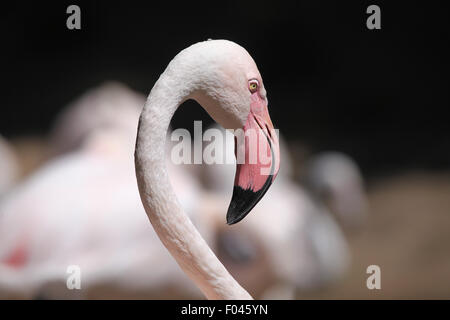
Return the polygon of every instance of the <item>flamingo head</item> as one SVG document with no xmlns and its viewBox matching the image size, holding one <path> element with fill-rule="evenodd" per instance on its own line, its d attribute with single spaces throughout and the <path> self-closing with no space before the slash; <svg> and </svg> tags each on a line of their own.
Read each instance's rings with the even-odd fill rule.
<svg viewBox="0 0 450 320">
<path fill-rule="evenodd" d="M 227 223 L 231 225 L 242 220 L 262 198 L 276 177 L 279 169 L 280 157 L 278 138 L 268 112 L 268 101 L 262 78 L 254 61 L 246 50 L 233 42 L 225 40 L 209 40 L 195 44 L 179 53 L 180 59 L 175 59 L 174 66 L 167 67 L 185 68 L 184 75 L 188 75 L 189 79 L 185 82 L 192 85 L 190 97 L 200 103 L 217 123 L 225 128 L 234 130 L 235 138 L 235 152 L 237 165 L 232 198 L 227 213 Z"/>
</svg>

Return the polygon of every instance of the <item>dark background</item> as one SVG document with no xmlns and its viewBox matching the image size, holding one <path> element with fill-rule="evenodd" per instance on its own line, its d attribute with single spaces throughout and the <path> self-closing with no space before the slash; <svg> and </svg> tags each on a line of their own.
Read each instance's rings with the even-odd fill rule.
<svg viewBox="0 0 450 320">
<path fill-rule="evenodd" d="M 86 90 L 107 80 L 121 81 L 146 94 L 174 55 L 184 48 L 198 41 L 223 38 L 237 42 L 248 50 L 257 63 L 269 95 L 271 119 L 289 141 L 307 144 L 314 151 L 335 149 L 349 153 L 358 161 L 366 175 L 382 174 L 410 169 L 450 169 L 449 124 L 447 110 L 450 105 L 449 88 L 449 12 L 443 2 L 413 3 L 409 1 L 369 2 L 309 1 L 300 2 L 212 1 L 203 3 L 166 1 L 162 3 L 125 1 L 121 3 L 106 1 L 39 1 L 16 4 L 2 4 L 0 9 L 1 73 L 1 96 L 0 133 L 11 138 L 23 135 L 47 133 L 58 111 Z M 192 128 L 194 119 L 211 121 L 206 113 L 194 102 L 187 102 L 187 106 L 178 111 L 173 123 L 175 127 Z M 367 30 L 366 25 L 366 7 L 377 3 L 381 8 L 382 30 Z M 81 7 L 81 30 L 74 31 L 66 29 L 66 7 L 74 3 Z"/>
</svg>

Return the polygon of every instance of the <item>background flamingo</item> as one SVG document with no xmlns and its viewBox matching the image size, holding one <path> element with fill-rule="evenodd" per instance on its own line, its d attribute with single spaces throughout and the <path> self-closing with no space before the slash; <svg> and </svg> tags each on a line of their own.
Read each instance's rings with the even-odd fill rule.
<svg viewBox="0 0 450 320">
<path fill-rule="evenodd" d="M 364 187 L 364 182 L 359 168 L 355 161 L 345 154 L 341 152 L 333 152 L 329 151 L 317 154 L 308 160 L 301 172 L 300 179 L 317 201 L 326 204 L 329 209 L 336 217 L 344 227 L 356 229 L 361 227 L 367 221 L 368 215 L 368 202 Z"/>
<path fill-rule="evenodd" d="M 220 230 L 216 245 L 219 258 L 240 281 L 263 297 L 293 299 L 297 290 L 305 290 L 318 287 L 337 280 L 344 274 L 349 263 L 349 253 L 344 235 L 324 204 L 315 200 L 307 190 L 294 181 L 294 167 L 286 142 L 280 137 L 280 152 L 283 162 L 278 175 L 277 181 L 253 210 L 253 215 L 248 217 L 246 223 L 237 225 L 231 229 L 224 227 L 221 223 L 220 210 L 215 209 L 217 226 Z M 202 181 L 218 199 L 229 199 L 232 191 L 227 188 L 232 182 L 236 164 L 223 164 L 201 165 Z M 226 135 L 227 139 L 222 150 L 216 148 L 216 152 L 223 152 L 217 158 L 222 159 L 234 152 L 233 135 Z M 211 129 L 220 130 L 225 136 L 224 129 L 215 125 Z"/>
<path fill-rule="evenodd" d="M 141 294 L 148 297 L 200 297 L 198 290 L 190 284 L 186 276 L 178 271 L 178 267 L 161 245 L 145 218 L 145 213 L 140 203 L 135 177 L 132 153 L 134 146 L 138 116 L 145 99 L 123 86 L 116 83 L 104 85 L 87 93 L 64 111 L 53 133 L 59 135 L 51 141 L 59 141 L 52 148 L 56 156 L 12 191 L 0 208 L 0 297 L 18 297 L 71 298 L 104 296 L 105 291 L 112 296 L 132 296 Z M 188 212 L 195 213 L 199 190 L 195 181 L 177 166 L 169 165 L 170 178 Z M 67 265 L 79 265 L 83 271 L 83 288 L 81 292 L 67 290 L 65 282 Z M 196 225 L 207 234 L 200 219 Z"/>
</svg>

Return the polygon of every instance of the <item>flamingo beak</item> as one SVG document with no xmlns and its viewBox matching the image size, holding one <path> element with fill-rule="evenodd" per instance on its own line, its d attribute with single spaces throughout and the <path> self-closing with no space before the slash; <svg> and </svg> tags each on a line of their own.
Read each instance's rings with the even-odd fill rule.
<svg viewBox="0 0 450 320">
<path fill-rule="evenodd" d="M 258 103 L 252 106 L 247 121 L 240 136 L 236 133 L 235 138 L 235 152 L 237 165 L 233 193 L 227 214 L 227 224 L 232 225 L 242 220 L 262 198 L 269 188 L 278 173 L 280 158 L 278 137 L 271 120 L 266 105 L 262 106 Z"/>
</svg>

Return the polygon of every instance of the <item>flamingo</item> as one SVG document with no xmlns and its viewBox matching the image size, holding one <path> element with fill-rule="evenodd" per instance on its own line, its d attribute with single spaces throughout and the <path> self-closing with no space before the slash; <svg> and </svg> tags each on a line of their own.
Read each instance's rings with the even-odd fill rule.
<svg viewBox="0 0 450 320">
<path fill-rule="evenodd" d="M 13 190 L 0 206 L 0 297 L 31 297 L 62 298 L 97 297 L 100 293 L 97 288 L 108 288 L 111 294 L 131 295 L 138 293 L 153 297 L 200 297 L 200 293 L 178 269 L 177 265 L 162 247 L 146 221 L 136 184 L 132 154 L 136 137 L 136 127 L 144 98 L 119 83 L 107 83 L 84 94 L 61 113 L 50 140 L 58 143 L 51 145 L 55 156 Z M 195 218 L 200 192 L 197 182 L 178 167 L 168 161 L 168 167 L 171 181 L 188 213 L 208 240 L 211 232 L 203 221 Z M 65 285 L 67 267 L 72 264 L 80 266 L 83 276 L 81 292 L 69 291 Z"/>
<path fill-rule="evenodd" d="M 232 277 L 207 244 L 180 205 L 170 183 L 165 166 L 165 139 L 168 126 L 175 111 L 186 99 L 194 99 L 205 109 L 214 120 L 227 129 L 240 129 L 247 133 L 253 130 L 266 137 L 260 140 L 266 150 L 270 150 L 271 160 L 265 167 L 258 155 L 258 162 L 252 164 L 247 161 L 237 165 L 233 194 L 227 214 L 227 223 L 231 225 L 243 219 L 263 196 L 277 175 L 280 162 L 278 140 L 268 113 L 266 91 L 260 74 L 250 54 L 242 47 L 230 41 L 224 40 L 209 40 L 197 43 L 183 50 L 172 60 L 156 82 L 148 97 L 140 117 L 136 142 L 135 157 L 136 174 L 141 200 L 149 219 L 161 241 L 183 270 L 208 299 L 252 299 L 251 295 Z M 248 155 L 252 146 L 241 141 L 236 147 L 237 152 L 244 152 Z M 270 168 L 270 175 L 261 173 L 264 168 Z"/>
<path fill-rule="evenodd" d="M 324 203 L 343 226 L 352 229 L 356 229 L 362 226 L 368 218 L 368 201 L 366 193 L 364 189 L 364 181 L 360 170 L 356 162 L 349 156 L 341 152 L 333 151 L 326 151 L 318 154 L 309 159 L 301 172 L 300 179 L 304 185 L 317 202 Z"/>
<path fill-rule="evenodd" d="M 125 296 L 135 293 L 143 293 L 152 297 L 167 297 L 166 289 L 177 285 L 176 296 L 183 297 L 199 296 L 179 271 L 177 266 L 159 244 L 158 240 L 145 218 L 145 213 L 141 205 L 134 175 L 134 167 L 131 155 L 134 146 L 131 139 L 111 130 L 103 130 L 95 133 L 76 151 L 57 157 L 46 164 L 21 184 L 16 187 L 0 206 L 0 296 L 13 297 L 75 298 L 96 296 L 97 288 L 111 288 L 115 294 L 122 292 Z M 174 171 L 176 167 L 171 170 L 171 180 L 183 196 L 180 201 L 188 208 L 188 212 L 194 211 L 194 204 L 200 201 L 192 198 L 198 193 L 195 183 L 189 177 Z M 82 290 L 69 291 L 64 283 L 67 277 L 66 269 L 70 265 L 78 265 L 82 271 Z M 183 185 L 190 185 L 189 191 L 180 191 Z"/>
</svg>

